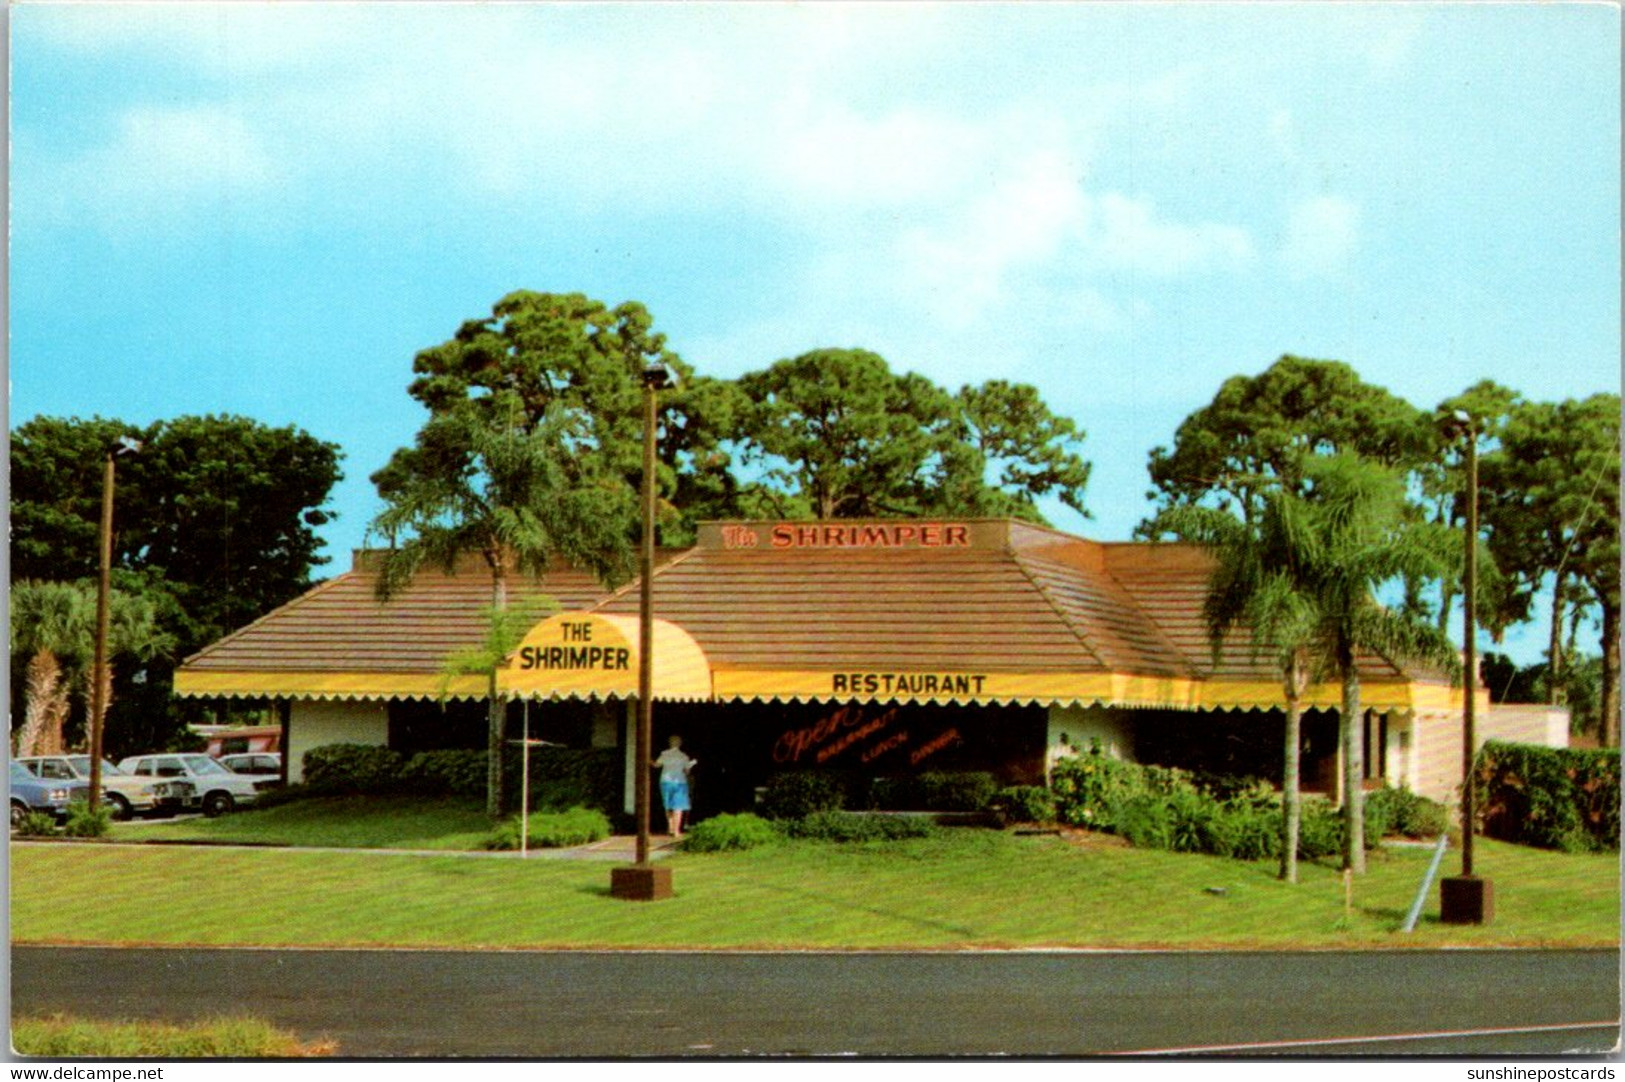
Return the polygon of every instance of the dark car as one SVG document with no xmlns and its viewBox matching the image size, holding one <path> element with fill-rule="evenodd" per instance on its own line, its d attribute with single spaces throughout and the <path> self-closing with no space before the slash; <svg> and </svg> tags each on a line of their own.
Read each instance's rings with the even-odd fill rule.
<svg viewBox="0 0 1625 1082">
<path fill-rule="evenodd" d="M 59 822 L 65 819 L 72 801 L 86 799 L 89 787 L 84 783 L 75 781 L 45 780 L 36 777 L 19 763 L 11 762 L 9 766 L 10 823 L 13 830 L 21 825 L 23 818 L 31 812 L 41 812 L 52 815 Z"/>
</svg>

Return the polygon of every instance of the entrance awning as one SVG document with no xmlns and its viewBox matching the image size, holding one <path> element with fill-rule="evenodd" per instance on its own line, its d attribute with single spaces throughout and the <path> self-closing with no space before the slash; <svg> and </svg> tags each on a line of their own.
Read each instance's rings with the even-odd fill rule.
<svg viewBox="0 0 1625 1082">
<path fill-rule="evenodd" d="M 525 637 L 498 675 L 499 692 L 522 698 L 634 698 L 638 692 L 639 630 L 637 617 L 577 612 L 559 613 L 536 625 Z M 709 700 L 712 696 L 711 670 L 705 652 L 685 630 L 665 620 L 653 620 L 653 650 L 652 697 L 661 700 Z"/>
</svg>

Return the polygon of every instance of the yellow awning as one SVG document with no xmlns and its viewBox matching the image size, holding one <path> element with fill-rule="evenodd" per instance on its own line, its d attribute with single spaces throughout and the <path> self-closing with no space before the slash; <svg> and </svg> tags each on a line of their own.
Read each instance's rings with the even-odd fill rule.
<svg viewBox="0 0 1625 1082">
<path fill-rule="evenodd" d="M 1131 707 L 1207 710 L 1285 708 L 1285 698 L 1279 681 L 1212 681 L 1113 673 L 1015 673 L 882 669 L 857 671 L 732 669 L 716 668 L 712 680 L 716 700 L 841 700 L 976 704 L 1016 702 L 1049 704 L 1098 703 Z M 1462 689 L 1414 682 L 1367 682 L 1362 685 L 1362 707 L 1382 711 L 1460 711 L 1462 704 Z M 1337 708 L 1341 703 L 1341 685 L 1326 682 L 1309 688 L 1302 701 L 1305 708 Z"/>
<path fill-rule="evenodd" d="M 498 675 L 499 692 L 525 698 L 634 698 L 638 692 L 639 629 L 636 617 L 575 612 L 558 614 L 539 623 L 529 632 Z M 703 650 L 686 631 L 674 624 L 657 619 L 653 621 L 652 697 L 667 700 L 709 700 L 712 696 L 711 670 Z"/>
</svg>

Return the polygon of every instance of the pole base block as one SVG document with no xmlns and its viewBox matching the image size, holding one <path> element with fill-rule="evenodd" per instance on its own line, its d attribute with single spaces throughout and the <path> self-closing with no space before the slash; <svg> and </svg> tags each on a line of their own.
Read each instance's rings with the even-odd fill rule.
<svg viewBox="0 0 1625 1082">
<path fill-rule="evenodd" d="M 644 864 L 611 868 L 611 896 L 618 899 L 638 901 L 651 901 L 668 899 L 674 896 L 672 868 Z"/>
<path fill-rule="evenodd" d="M 1441 921 L 1448 924 L 1468 924 L 1481 925 L 1490 923 L 1493 918 L 1493 887 L 1491 881 L 1473 876 L 1444 877 L 1441 881 Z"/>
</svg>

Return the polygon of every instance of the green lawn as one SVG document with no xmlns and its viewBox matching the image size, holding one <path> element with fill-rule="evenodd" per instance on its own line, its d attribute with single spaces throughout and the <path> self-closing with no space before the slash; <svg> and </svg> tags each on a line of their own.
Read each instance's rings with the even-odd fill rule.
<svg viewBox="0 0 1625 1082">
<path fill-rule="evenodd" d="M 336 1047 L 330 1042 L 301 1043 L 293 1036 L 256 1019 L 223 1019 L 178 1025 L 150 1021 L 112 1022 L 57 1015 L 46 1018 L 21 1018 L 13 1022 L 12 1045 L 22 1055 L 55 1058 L 103 1057 L 120 1059 L 141 1058 L 284 1058 L 333 1055 Z"/>
<path fill-rule="evenodd" d="M 1417 933 L 1396 933 L 1430 856 L 1422 849 L 1383 850 L 1356 884 L 1353 916 L 1345 918 L 1340 872 L 1309 865 L 1297 887 L 1278 883 L 1270 865 L 1103 845 L 1078 847 L 1057 838 L 968 829 L 910 842 L 844 846 L 805 843 L 740 853 L 673 856 L 677 898 L 656 903 L 625 903 L 608 897 L 609 864 L 569 860 L 84 845 L 13 846 L 11 929 L 15 942 L 373 945 L 541 948 L 642 947 L 740 948 L 1175 947 L 1301 947 L 1485 945 L 1616 945 L 1619 925 L 1619 863 L 1616 855 L 1565 855 L 1481 841 L 1477 870 L 1495 881 L 1496 921 L 1483 929 L 1439 925 L 1435 885 Z"/>
<path fill-rule="evenodd" d="M 115 823 L 112 836 L 119 841 L 201 841 L 317 847 L 441 850 L 478 850 L 494 830 L 480 799 L 369 796 L 309 798 L 263 809 L 246 809 L 214 819 L 194 818 L 171 823 Z"/>
</svg>

